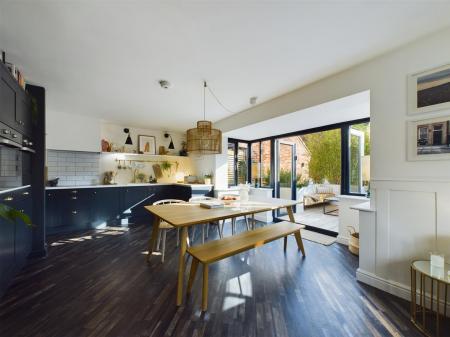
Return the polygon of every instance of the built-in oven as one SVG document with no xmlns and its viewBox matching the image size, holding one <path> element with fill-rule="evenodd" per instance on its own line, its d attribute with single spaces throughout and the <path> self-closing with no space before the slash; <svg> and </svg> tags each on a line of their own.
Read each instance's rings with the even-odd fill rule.
<svg viewBox="0 0 450 337">
<path fill-rule="evenodd" d="M 0 121 L 0 190 L 8 189 L 28 185 L 31 180 L 31 157 L 34 152 L 33 148 L 33 144 L 29 139 Z"/>
</svg>

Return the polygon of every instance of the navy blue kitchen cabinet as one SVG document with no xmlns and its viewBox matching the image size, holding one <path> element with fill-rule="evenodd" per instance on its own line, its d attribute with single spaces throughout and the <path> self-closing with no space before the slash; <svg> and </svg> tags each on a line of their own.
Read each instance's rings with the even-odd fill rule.
<svg viewBox="0 0 450 337">
<path fill-rule="evenodd" d="M 21 220 L 10 222 L 2 218 L 0 220 L 0 297 L 15 275 L 25 264 L 28 256 L 31 251 L 32 239 L 32 227 L 26 226 Z M 31 201 L 30 188 L 25 188 L 13 192 L 1 194 L 0 201 L 4 204 L 25 213 L 31 217 L 32 207 Z"/>
<path fill-rule="evenodd" d="M 190 186 L 172 185 L 152 185 L 147 186 L 106 187 L 70 189 L 47 189 L 46 194 L 46 224 L 47 234 L 66 233 L 109 225 L 119 226 L 124 218 L 127 223 L 137 223 L 152 224 L 153 216 L 144 208 L 158 200 L 167 199 L 179 199 L 187 201 L 192 196 Z"/>
<path fill-rule="evenodd" d="M 90 206 L 92 213 L 91 224 L 93 228 L 96 228 L 108 224 L 118 224 L 122 212 L 121 209 L 121 192 L 122 188 L 93 188 L 89 189 L 94 196 L 94 200 Z"/>
</svg>

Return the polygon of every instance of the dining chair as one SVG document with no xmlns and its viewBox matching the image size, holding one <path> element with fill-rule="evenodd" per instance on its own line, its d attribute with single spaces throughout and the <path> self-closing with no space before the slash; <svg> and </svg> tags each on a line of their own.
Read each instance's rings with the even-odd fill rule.
<svg viewBox="0 0 450 337">
<path fill-rule="evenodd" d="M 202 231 L 202 245 L 205 241 L 205 233 L 207 239 L 209 235 L 209 226 L 212 225 L 217 226 L 218 233 L 220 238 L 224 237 L 223 236 L 223 231 L 222 233 L 223 226 L 223 224 L 221 228 L 219 222 L 211 222 L 213 223 L 203 224 L 201 225 Z M 189 200 L 190 203 L 194 203 L 199 204 L 204 201 L 218 200 L 216 198 L 205 196 L 197 196 L 195 197 L 191 197 Z M 193 242 L 195 238 L 195 235 L 196 227 L 194 226 L 192 237 Z"/>
<path fill-rule="evenodd" d="M 160 223 L 156 250 L 159 251 L 159 248 L 162 240 L 161 255 L 161 262 L 164 263 L 165 258 L 166 236 L 167 231 L 174 229 L 175 229 L 175 227 L 168 223 L 164 221 L 161 221 Z M 184 200 L 174 199 L 163 199 L 165 200 L 160 200 L 153 203 L 153 205 L 173 204 L 177 204 L 186 203 Z M 179 228 L 177 228 L 177 247 L 179 244 Z"/>
</svg>

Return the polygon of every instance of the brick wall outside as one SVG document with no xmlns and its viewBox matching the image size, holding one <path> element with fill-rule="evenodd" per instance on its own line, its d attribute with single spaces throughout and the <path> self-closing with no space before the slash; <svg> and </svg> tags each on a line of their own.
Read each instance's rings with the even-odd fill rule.
<svg viewBox="0 0 450 337">
<path fill-rule="evenodd" d="M 297 162 L 296 167 L 297 175 L 301 174 L 303 180 L 309 179 L 308 170 L 308 166 L 310 158 L 310 154 L 304 142 L 302 141 L 301 136 L 294 136 L 292 137 L 283 138 L 282 141 L 293 143 L 296 145 L 297 158 Z M 280 164 L 282 170 L 291 170 L 291 149 L 289 146 L 285 146 L 281 145 L 280 152 Z M 261 161 L 264 168 L 270 168 L 270 141 L 265 141 L 261 143 L 262 149 L 262 156 Z M 259 148 L 256 146 L 252 146 L 251 151 L 252 151 L 251 155 L 252 161 L 259 161 Z"/>
</svg>

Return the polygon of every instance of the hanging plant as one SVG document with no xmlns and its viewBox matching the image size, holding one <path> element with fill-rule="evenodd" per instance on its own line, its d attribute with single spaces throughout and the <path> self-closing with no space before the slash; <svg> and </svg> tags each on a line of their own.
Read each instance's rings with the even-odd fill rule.
<svg viewBox="0 0 450 337">
<path fill-rule="evenodd" d="M 167 177 L 170 177 L 171 173 L 172 163 L 171 163 L 167 161 L 163 161 L 160 166 L 162 171 L 165 172 L 167 172 Z"/>
</svg>

